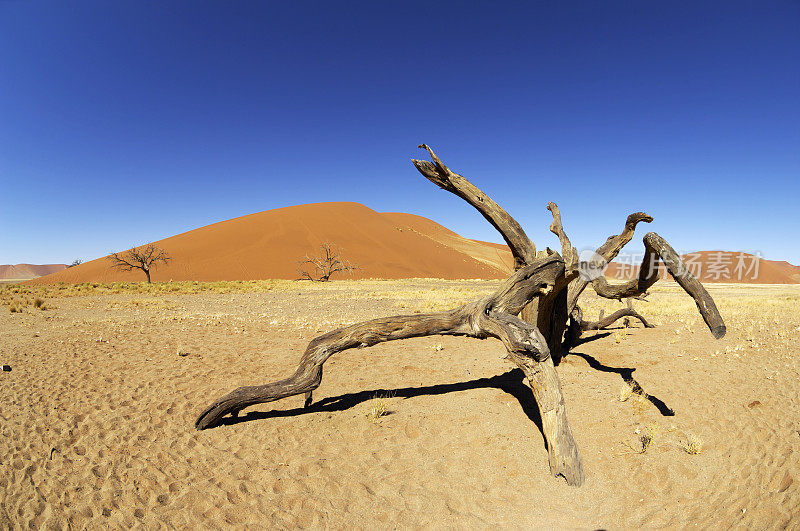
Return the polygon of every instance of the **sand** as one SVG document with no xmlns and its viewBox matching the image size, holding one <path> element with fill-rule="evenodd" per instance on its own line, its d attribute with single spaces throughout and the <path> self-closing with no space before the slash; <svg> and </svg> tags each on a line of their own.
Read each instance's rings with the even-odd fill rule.
<svg viewBox="0 0 800 531">
<path fill-rule="evenodd" d="M 292 206 L 249 215 L 210 225 L 155 242 L 157 246 L 167 251 L 173 260 L 167 265 L 161 265 L 152 272 L 153 281 L 184 280 L 210 281 L 266 279 L 298 279 L 298 261 L 309 255 L 319 254 L 320 243 L 331 242 L 341 249 L 342 256 L 360 267 L 350 278 L 505 278 L 510 271 L 497 256 L 499 251 L 462 237 L 427 219 L 408 214 L 381 214 L 359 203 L 339 202 Z M 145 275 L 140 271 L 127 272 L 110 268 L 111 262 L 104 257 L 37 279 L 32 283 L 142 281 Z M 407 225 L 425 226 L 425 233 Z"/>
<path fill-rule="evenodd" d="M 800 266 L 795 266 L 785 261 L 768 260 L 762 257 L 747 253 L 730 251 L 700 251 L 681 255 L 684 262 L 692 273 L 704 283 L 780 284 L 795 284 L 800 283 Z M 631 279 L 637 275 L 643 257 L 637 256 L 635 265 L 630 262 L 623 264 L 613 261 L 604 272 L 609 277 L 621 279 Z M 671 277 L 663 266 L 660 266 L 662 278 L 672 281 Z"/>
<path fill-rule="evenodd" d="M 39 265 L 33 264 L 16 264 L 14 265 L 0 265 L 0 281 L 19 281 L 31 279 L 60 271 L 67 268 L 66 264 L 43 264 Z"/>
<path fill-rule="evenodd" d="M 306 256 L 319 254 L 321 243 L 332 243 L 340 249 L 343 257 L 360 267 L 348 279 L 381 278 L 504 279 L 512 272 L 513 260 L 510 250 L 504 245 L 468 239 L 427 218 L 407 213 L 380 213 L 356 202 L 333 202 L 292 206 L 249 215 L 206 226 L 155 242 L 158 247 L 165 249 L 173 260 L 167 265 L 159 265 L 152 273 L 153 281 L 213 281 L 300 278 L 297 262 Z M 770 284 L 800 283 L 800 266 L 762 259 L 757 269 L 751 268 L 753 256 L 730 252 L 702 251 L 695 257 L 684 255 L 703 282 L 732 282 Z M 26 279 L 45 274 L 29 283 L 36 285 L 66 283 L 141 281 L 145 275 L 139 270 L 127 272 L 112 268 L 107 256 L 67 269 L 62 264 L 53 269 L 49 266 L 0 266 L 0 280 L 6 267 L 8 278 Z M 612 263 L 606 272 L 609 277 L 632 278 L 636 273 L 636 267 Z M 741 254 L 743 268 L 736 269 Z M 38 274 L 28 271 L 37 267 L 42 270 Z"/>
<path fill-rule="evenodd" d="M 262 293 L 148 295 L 124 293 L 47 299 L 47 311 L 0 312 L 0 361 L 13 367 L 0 376 L 0 527 L 104 528 L 111 527 L 251 528 L 530 527 L 628 528 L 641 527 L 716 527 L 797 528 L 800 524 L 800 356 L 800 289 L 796 286 L 709 286 L 730 328 L 727 338 L 716 342 L 702 324 L 692 301 L 669 284 L 659 283 L 650 303 L 636 308 L 661 326 L 650 331 L 637 327 L 593 334 L 558 366 L 573 431 L 583 454 L 588 481 L 576 489 L 549 475 L 546 452 L 530 394 L 497 341 L 447 337 L 422 338 L 340 353 L 329 361 L 312 410 L 302 411 L 302 396 L 248 409 L 243 421 L 199 433 L 192 421 L 209 401 L 239 385 L 261 383 L 290 374 L 307 343 L 314 335 L 339 325 L 377 316 L 442 308 L 479 296 L 498 285 L 491 281 L 360 281 L 323 284 L 287 283 Z M 653 401 L 635 395 L 621 402 L 625 374 L 632 374 Z M 375 395 L 387 395 L 388 416 L 369 419 Z M 649 429 L 658 430 L 646 453 L 637 455 L 638 437 Z M 702 439 L 702 452 L 691 456 L 680 447 L 693 434 Z M 615 302 L 587 300 L 590 316 Z"/>
</svg>

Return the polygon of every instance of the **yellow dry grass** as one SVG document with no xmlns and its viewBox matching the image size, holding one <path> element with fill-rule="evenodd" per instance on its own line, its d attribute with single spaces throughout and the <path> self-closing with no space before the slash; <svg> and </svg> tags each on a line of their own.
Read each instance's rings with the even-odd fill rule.
<svg viewBox="0 0 800 531">
<path fill-rule="evenodd" d="M 707 286 L 728 324 L 728 336 L 713 341 L 690 298 L 673 284 L 662 282 L 653 289 L 649 303 L 635 301 L 635 309 L 661 327 L 645 331 L 635 319 L 616 345 L 613 333 L 599 332 L 559 366 L 572 424 L 592 478 L 583 488 L 587 499 L 608 500 L 601 509 L 591 503 L 568 522 L 549 519 L 561 506 L 546 506 L 537 521 L 520 503 L 530 492 L 554 487 L 566 497 L 578 492 L 550 478 L 540 436 L 511 390 L 493 388 L 508 379 L 502 344 L 449 337 L 421 338 L 348 353 L 333 359 L 318 399 L 365 395 L 368 401 L 294 414 L 301 397 L 260 410 L 287 409 L 287 413 L 200 433 L 190 423 L 209 401 L 236 386 L 258 384 L 288 375 L 311 337 L 343 325 L 385 315 L 451 308 L 489 293 L 498 287 L 497 281 L 346 280 L 327 283 L 272 281 L 216 283 L 143 283 L 37 287 L 5 286 L 0 292 L 2 303 L 22 306 L 23 314 L 0 312 L 3 361 L 15 369 L 3 378 L 2 429 L 13 436 L 0 440 L 5 468 L 0 466 L 0 491 L 10 515 L 29 527 L 48 527 L 47 522 L 74 522 L 74 527 L 203 527 L 243 514 L 233 525 L 266 522 L 274 527 L 347 527 L 356 515 L 387 511 L 381 522 L 359 516 L 364 527 L 420 525 L 419 514 L 429 514 L 428 527 L 445 520 L 457 527 L 555 527 L 706 527 L 755 526 L 767 520 L 789 528 L 796 520 L 797 492 L 786 479 L 797 451 L 797 353 L 800 336 L 800 286 Z M 622 307 L 618 302 L 599 299 L 589 288 L 581 301 L 589 320 Z M 307 496 L 328 485 L 340 492 L 308 519 Z M 378 477 L 401 487 L 365 497 L 365 481 Z M 636 369 L 637 393 L 620 379 L 619 368 Z M 678 412 L 666 419 L 644 390 Z M 74 498 L 75 488 L 97 484 L 92 496 Z M 775 489 L 773 494 L 747 488 L 748 482 Z M 45 313 L 34 309 L 37 296 L 50 308 Z M 453 508 L 476 516 L 454 520 Z M 393 387 L 404 400 L 381 395 Z M 700 426 L 703 440 L 687 434 Z M 627 457 L 612 459 L 615 445 Z"/>
<path fill-rule="evenodd" d="M 696 435 L 691 433 L 687 434 L 686 438 L 680 441 L 680 446 L 682 450 L 688 454 L 693 455 L 698 455 L 702 453 L 703 445 L 702 439 Z"/>
<path fill-rule="evenodd" d="M 749 351 L 762 349 L 768 346 L 779 346 L 800 335 L 800 285 L 704 284 L 716 303 L 726 323 L 729 333 L 719 349 L 708 354 L 713 357 L 722 355 L 737 358 Z M 671 337 L 669 341 L 674 347 L 678 356 L 682 355 L 680 345 L 695 334 L 708 332 L 693 301 L 676 283 L 661 281 L 652 288 L 647 301 L 634 301 L 634 308 L 655 325 L 669 325 Z M 589 287 L 580 301 L 586 320 L 594 320 L 602 309 L 607 314 L 622 308 L 623 304 L 617 301 L 599 298 Z M 625 340 L 627 332 L 619 321 L 615 326 L 621 328 L 612 332 L 615 342 L 619 343 Z M 782 356 L 789 356 L 788 351 L 782 350 Z M 634 326 L 640 326 L 634 319 Z"/>
<path fill-rule="evenodd" d="M 391 393 L 384 394 L 376 393 L 375 397 L 369 402 L 369 408 L 366 415 L 369 420 L 374 423 L 377 423 L 381 418 L 390 414 L 388 400 L 393 397 Z"/>
</svg>

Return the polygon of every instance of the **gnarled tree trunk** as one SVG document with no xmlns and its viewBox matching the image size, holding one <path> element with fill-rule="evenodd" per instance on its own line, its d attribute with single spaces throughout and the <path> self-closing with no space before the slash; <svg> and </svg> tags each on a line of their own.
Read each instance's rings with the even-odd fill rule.
<svg viewBox="0 0 800 531">
<path fill-rule="evenodd" d="M 428 314 L 382 318 L 355 324 L 321 335 L 310 342 L 293 376 L 273 383 L 238 388 L 209 405 L 196 420 L 197 430 L 217 426 L 225 415 L 237 415 L 242 408 L 304 393 L 306 406 L 312 404 L 313 392 L 321 383 L 323 363 L 332 355 L 344 350 L 371 346 L 382 342 L 431 335 L 457 335 L 483 339 L 491 337 L 502 341 L 512 362 L 522 369 L 532 390 L 540 411 L 552 475 L 564 477 L 569 485 L 580 486 L 585 478 L 581 456 L 572 434 L 555 364 L 582 330 L 605 328 L 621 317 L 634 316 L 649 328 L 649 323 L 630 307 L 594 322 L 585 322 L 576 301 L 590 283 L 600 297 L 618 299 L 642 296 L 658 280 L 657 261 L 662 260 L 681 286 L 695 301 L 701 314 L 715 337 L 720 338 L 725 335 L 725 326 L 712 298 L 663 238 L 650 232 L 644 238 L 646 252 L 638 278 L 622 285 L 612 285 L 603 277 L 593 273 L 612 260 L 631 239 L 638 222 L 652 222 L 651 217 L 643 213 L 630 214 L 620 235 L 612 236 L 597 249 L 594 260 L 582 264 L 562 225 L 559 209 L 554 202 L 547 205 L 553 216 L 551 231 L 559 237 L 562 255 L 548 249 L 539 253 L 518 223 L 501 207 L 464 177 L 450 170 L 425 144 L 418 147 L 428 150 L 432 161 L 411 160 L 419 172 L 439 187 L 460 197 L 476 208 L 503 236 L 514 257 L 515 271 L 493 295 L 448 311 Z"/>
</svg>

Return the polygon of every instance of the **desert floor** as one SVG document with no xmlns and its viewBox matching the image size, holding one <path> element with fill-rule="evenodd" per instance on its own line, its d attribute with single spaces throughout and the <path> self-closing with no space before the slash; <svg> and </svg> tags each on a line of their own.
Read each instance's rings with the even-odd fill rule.
<svg viewBox="0 0 800 531">
<path fill-rule="evenodd" d="M 0 362 L 14 369 L 0 375 L 0 527 L 246 527 L 250 528 L 533 527 L 627 528 L 632 527 L 800 527 L 800 286 L 708 286 L 728 324 L 728 337 L 716 342 L 705 327 L 691 299 L 671 283 L 659 282 L 647 303 L 637 301 L 635 307 L 659 326 L 653 330 L 634 325 L 584 335 L 585 341 L 558 365 L 572 428 L 583 455 L 587 482 L 577 489 L 550 475 L 533 398 L 519 370 L 512 370 L 499 341 L 446 337 L 420 338 L 340 353 L 329 360 L 312 408 L 302 410 L 302 396 L 251 408 L 236 422 L 198 433 L 193 426 L 196 415 L 212 400 L 238 386 L 268 382 L 291 374 L 308 341 L 325 330 L 378 316 L 445 309 L 491 292 L 496 281 L 380 281 L 220 283 L 209 286 L 43 288 L 35 293 L 13 293 L 19 287 L 4 287 L 0 318 Z M 621 306 L 586 295 L 584 305 L 589 317 Z M 632 377 L 646 394 L 630 394 Z M 46 310 L 37 310 L 30 299 L 42 297 Z M 375 418 L 371 411 L 385 405 L 388 413 Z M 653 437 L 642 454 L 642 435 Z M 8 311 L 13 304 L 24 306 L 21 314 Z"/>
</svg>

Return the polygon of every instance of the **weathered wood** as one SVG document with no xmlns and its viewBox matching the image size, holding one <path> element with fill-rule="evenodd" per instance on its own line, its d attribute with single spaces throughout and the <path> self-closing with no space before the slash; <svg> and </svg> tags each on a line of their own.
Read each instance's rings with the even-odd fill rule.
<svg viewBox="0 0 800 531">
<path fill-rule="evenodd" d="M 522 311 L 521 316 L 524 320 L 535 323 L 547 340 L 551 355 L 555 363 L 559 363 L 563 355 L 562 348 L 562 337 L 566 328 L 568 318 L 566 305 L 567 295 L 565 277 L 560 278 L 552 291 L 539 297 Z"/>
<path fill-rule="evenodd" d="M 551 232 L 558 236 L 562 251 L 562 256 L 565 262 L 566 270 L 569 271 L 573 269 L 577 266 L 579 257 L 577 251 L 572 245 L 562 225 L 560 210 L 555 202 L 548 202 L 547 209 L 552 213 L 553 219 L 550 228 Z"/>
<path fill-rule="evenodd" d="M 492 337 L 499 339 L 507 349 L 510 359 L 524 370 L 536 400 L 543 422 L 543 430 L 548 447 L 550 467 L 553 474 L 564 476 L 570 485 L 581 485 L 584 479 L 582 463 L 567 420 L 564 400 L 546 341 L 537 327 L 515 316 L 535 297 L 552 290 L 556 279 L 564 274 L 564 263 L 558 255 L 550 255 L 522 268 L 506 280 L 495 293 L 480 300 L 449 311 L 419 315 L 382 318 L 351 325 L 317 337 L 310 342 L 293 377 L 264 385 L 241 387 L 224 396 L 205 409 L 194 424 L 200 430 L 216 426 L 226 414 L 237 415 L 243 408 L 305 393 L 305 404 L 310 406 L 313 391 L 321 384 L 323 363 L 333 354 L 352 348 L 366 347 L 388 341 L 432 335 L 456 335 L 482 339 Z"/>
<path fill-rule="evenodd" d="M 195 424 L 199 430 L 219 425 L 226 414 L 236 415 L 245 407 L 302 394 L 308 407 L 313 401 L 313 391 L 321 384 L 323 363 L 332 355 L 347 349 L 365 347 L 388 341 L 432 335 L 456 335 L 482 339 L 490 337 L 499 339 L 508 350 L 508 358 L 524 371 L 541 413 L 551 472 L 565 478 L 570 485 L 581 485 L 585 478 L 581 457 L 568 422 L 565 403 L 555 365 L 560 359 L 563 349 L 575 344 L 582 330 L 603 328 L 624 317 L 636 317 L 649 329 L 650 324 L 630 306 L 595 322 L 585 322 L 576 302 L 590 282 L 599 296 L 610 298 L 643 297 L 649 287 L 658 280 L 657 262 L 660 258 L 682 287 L 695 301 L 700 312 L 715 337 L 720 338 L 725 334 L 725 325 L 711 297 L 670 246 L 658 234 L 650 233 L 644 237 L 646 255 L 637 278 L 627 283 L 612 286 L 602 275 L 589 277 L 580 273 L 586 268 L 601 271 L 632 238 L 638 222 L 651 222 L 653 218 L 641 212 L 629 215 L 621 233 L 610 237 L 597 249 L 594 261 L 582 264 L 563 227 L 560 212 L 556 203 L 547 203 L 554 219 L 549 229 L 559 238 L 563 257 L 548 249 L 539 253 L 517 221 L 470 181 L 446 167 L 430 147 L 422 143 L 433 161 L 411 160 L 422 175 L 441 188 L 459 196 L 478 210 L 502 235 L 514 256 L 515 272 L 490 296 L 448 311 L 421 315 L 388 317 L 355 324 L 318 336 L 310 342 L 294 374 L 286 379 L 262 385 L 241 387 L 217 400 L 201 413 Z"/>
<path fill-rule="evenodd" d="M 512 356 L 512 360 L 523 370 L 534 395 L 541 415 L 543 431 L 547 445 L 551 475 L 564 477 L 570 486 L 581 486 L 585 480 L 585 474 L 579 449 L 573 437 L 567 417 L 565 403 L 560 385 L 560 381 L 551 358 L 536 364 L 532 363 L 530 359 L 519 356 Z"/>
<path fill-rule="evenodd" d="M 600 271 L 617 256 L 624 246 L 629 243 L 633 236 L 637 225 L 641 222 L 649 223 L 653 221 L 652 217 L 642 212 L 636 212 L 627 217 L 625 224 L 621 233 L 617 235 L 610 236 L 605 243 L 598 248 L 595 252 L 597 256 L 596 260 L 592 263 L 588 265 L 588 268 Z M 590 280 L 583 276 L 579 276 L 575 281 L 570 284 L 567 304 L 568 312 L 572 312 L 576 305 L 579 297 L 587 286 Z"/>
<path fill-rule="evenodd" d="M 353 348 L 362 348 L 388 341 L 433 335 L 456 335 L 480 338 L 494 337 L 500 339 L 510 352 L 528 356 L 540 361 L 550 355 L 545 343 L 536 327 L 514 316 L 537 295 L 551 290 L 556 278 L 563 273 L 563 261 L 557 256 L 545 258 L 518 271 L 506 280 L 495 293 L 478 301 L 447 311 L 427 314 L 381 318 L 347 326 L 314 338 L 309 344 L 294 375 L 286 379 L 264 385 L 241 387 L 213 403 L 199 416 L 195 424 L 199 430 L 217 425 L 223 416 L 253 405 L 311 392 L 319 386 L 322 376 L 322 365 L 332 354 Z"/>
<path fill-rule="evenodd" d="M 302 357 L 299 365 L 292 377 L 262 385 L 241 387 L 217 400 L 203 411 L 195 422 L 195 427 L 201 430 L 216 426 L 223 417 L 228 414 L 236 415 L 240 410 L 253 405 L 270 402 L 300 394 L 306 394 L 306 405 L 310 405 L 312 392 L 320 385 L 322 377 L 322 365 L 332 354 L 352 348 L 369 346 L 382 342 L 437 334 L 460 335 L 468 335 L 469 329 L 464 321 L 462 309 L 411 316 L 398 316 L 371 320 L 333 331 L 314 338 L 309 344 Z"/>
<path fill-rule="evenodd" d="M 654 232 L 650 232 L 643 238 L 645 246 L 645 254 L 637 278 L 620 285 L 610 285 L 603 276 L 592 282 L 593 287 L 600 297 L 620 299 L 645 293 L 659 278 L 658 263 L 659 257 L 664 263 L 666 268 L 680 286 L 693 298 L 700 313 L 715 338 L 720 339 L 726 334 L 726 326 L 710 294 L 690 271 L 672 247 L 660 236 Z"/>
<path fill-rule="evenodd" d="M 584 331 L 605 329 L 620 319 L 627 317 L 632 317 L 638 319 L 645 328 L 654 328 L 654 326 L 646 320 L 647 319 L 631 308 L 623 308 L 612 313 L 607 316 L 603 316 L 602 313 L 597 321 L 579 321 L 580 329 Z"/>
<path fill-rule="evenodd" d="M 461 175 L 454 172 L 444 165 L 431 148 L 425 144 L 417 146 L 428 151 L 433 162 L 411 159 L 414 165 L 422 175 L 441 188 L 462 198 L 479 211 L 490 224 L 498 230 L 510 248 L 515 261 L 515 270 L 533 262 L 536 257 L 536 247 L 516 220 L 486 194 Z"/>
</svg>

